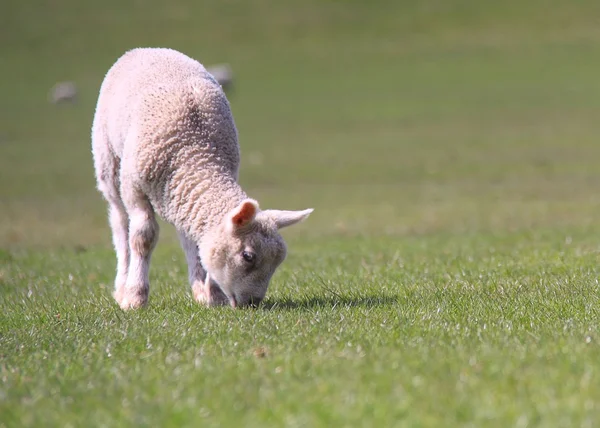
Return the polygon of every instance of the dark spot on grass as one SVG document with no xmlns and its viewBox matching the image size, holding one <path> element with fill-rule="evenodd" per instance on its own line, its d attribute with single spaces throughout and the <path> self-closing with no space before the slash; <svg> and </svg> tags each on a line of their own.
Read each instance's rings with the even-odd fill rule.
<svg viewBox="0 0 600 428">
<path fill-rule="evenodd" d="M 7 250 L 0 249 L 0 262 L 8 262 L 13 260 L 13 257 L 11 253 Z"/>
</svg>

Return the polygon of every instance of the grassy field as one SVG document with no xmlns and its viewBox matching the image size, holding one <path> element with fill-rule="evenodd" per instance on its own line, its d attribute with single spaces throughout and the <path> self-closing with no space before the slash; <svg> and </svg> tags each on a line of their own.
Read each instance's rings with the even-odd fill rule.
<svg viewBox="0 0 600 428">
<path fill-rule="evenodd" d="M 383 426 L 597 426 L 600 422 L 600 215 L 600 3 L 594 1 L 542 0 L 487 2 L 477 0 L 177 2 L 7 0 L 0 15 L 0 426 Z M 94 187 L 89 135 L 96 95 L 105 72 L 121 53 L 135 46 L 169 46 L 183 51 L 207 64 L 229 62 L 237 76 L 230 97 L 242 144 L 241 183 L 262 207 L 316 210 L 307 222 L 284 233 L 291 251 L 273 280 L 266 301 L 259 310 L 205 309 L 193 303 L 187 285 L 185 261 L 170 226 L 164 225 L 152 265 L 150 306 L 138 312 L 121 312 L 110 296 L 115 265 L 104 204 Z M 55 81 L 75 81 L 80 92 L 77 104 L 54 106 L 46 98 Z"/>
</svg>

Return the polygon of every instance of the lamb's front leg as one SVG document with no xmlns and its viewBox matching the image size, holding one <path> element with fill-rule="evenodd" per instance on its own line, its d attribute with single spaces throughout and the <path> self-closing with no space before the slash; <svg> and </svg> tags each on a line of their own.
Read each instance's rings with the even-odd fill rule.
<svg viewBox="0 0 600 428">
<path fill-rule="evenodd" d="M 121 294 L 119 303 L 122 309 L 134 309 L 145 305 L 148 301 L 149 289 L 149 268 L 152 253 L 158 240 L 159 228 L 152 207 L 146 198 L 138 192 L 124 192 L 124 200 L 129 216 L 129 246 L 130 258 L 125 287 Z"/>
<path fill-rule="evenodd" d="M 204 284 L 207 277 L 207 273 L 202 266 L 197 245 L 183 233 L 179 232 L 178 234 L 183 249 L 185 253 L 188 266 L 188 275 L 193 295 L 195 300 L 203 304 L 208 306 L 225 305 L 229 305 L 229 300 L 217 285 L 210 281 L 209 284 Z"/>
</svg>

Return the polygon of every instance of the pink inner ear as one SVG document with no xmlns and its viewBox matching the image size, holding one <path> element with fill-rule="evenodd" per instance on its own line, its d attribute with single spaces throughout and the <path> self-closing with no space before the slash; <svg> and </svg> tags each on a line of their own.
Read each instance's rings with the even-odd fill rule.
<svg viewBox="0 0 600 428">
<path fill-rule="evenodd" d="M 253 203 L 249 202 L 244 202 L 237 213 L 232 217 L 232 221 L 234 225 L 240 227 L 245 225 L 252 221 L 256 214 L 256 207 Z"/>
</svg>

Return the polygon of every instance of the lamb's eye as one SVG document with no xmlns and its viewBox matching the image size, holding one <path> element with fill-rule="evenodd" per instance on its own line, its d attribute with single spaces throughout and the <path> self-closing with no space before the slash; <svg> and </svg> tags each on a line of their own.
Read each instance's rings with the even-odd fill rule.
<svg viewBox="0 0 600 428">
<path fill-rule="evenodd" d="M 254 253 L 247 251 L 243 251 L 242 254 L 243 259 L 248 263 L 253 263 L 255 260 L 256 256 Z"/>
</svg>

